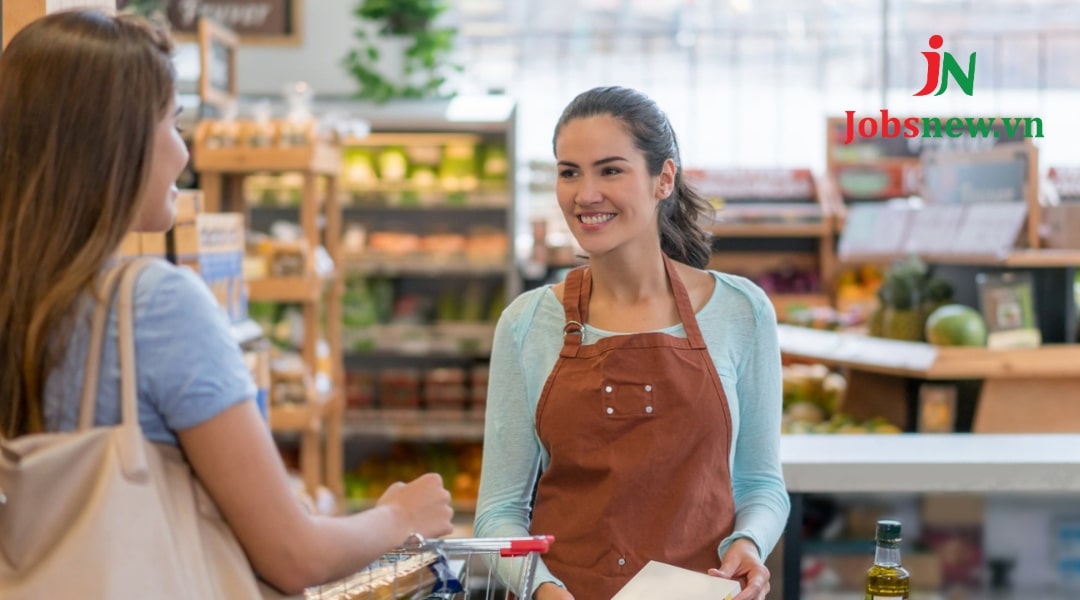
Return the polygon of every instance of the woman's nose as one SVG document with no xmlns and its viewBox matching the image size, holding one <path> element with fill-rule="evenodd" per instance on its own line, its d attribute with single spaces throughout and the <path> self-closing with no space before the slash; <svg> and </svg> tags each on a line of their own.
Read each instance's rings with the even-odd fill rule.
<svg viewBox="0 0 1080 600">
<path fill-rule="evenodd" d="M 594 204 L 603 201 L 603 195 L 596 179 L 587 176 L 582 178 L 575 201 L 579 204 L 584 205 Z"/>
</svg>

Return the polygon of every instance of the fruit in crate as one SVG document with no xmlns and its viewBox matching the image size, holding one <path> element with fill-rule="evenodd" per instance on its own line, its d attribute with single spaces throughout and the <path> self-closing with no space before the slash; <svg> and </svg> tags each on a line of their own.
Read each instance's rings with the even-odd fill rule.
<svg viewBox="0 0 1080 600">
<path fill-rule="evenodd" d="M 964 305 L 956 304 L 948 304 L 935 309 L 927 319 L 925 327 L 926 340 L 932 344 L 943 346 L 984 346 L 987 338 L 987 326 L 981 314 L 972 308 Z"/>
<path fill-rule="evenodd" d="M 953 291 L 948 283 L 931 275 L 926 264 L 914 257 L 893 263 L 877 291 L 879 306 L 871 315 L 868 323 L 870 335 L 892 339 L 912 341 L 922 341 L 924 337 L 924 328 L 927 315 L 939 306 L 951 300 Z"/>
<path fill-rule="evenodd" d="M 783 367 L 783 402 L 784 410 L 783 419 L 785 423 L 793 424 L 797 423 L 813 425 L 826 420 L 839 409 L 846 387 L 846 379 L 838 373 L 832 373 L 823 365 L 806 365 L 797 364 Z"/>
</svg>

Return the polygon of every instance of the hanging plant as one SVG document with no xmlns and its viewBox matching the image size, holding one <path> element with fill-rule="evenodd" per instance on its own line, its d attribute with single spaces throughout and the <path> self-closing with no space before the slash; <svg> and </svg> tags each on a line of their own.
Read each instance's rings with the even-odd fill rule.
<svg viewBox="0 0 1080 600">
<path fill-rule="evenodd" d="M 449 64 L 449 55 L 452 50 L 457 29 L 435 26 L 436 19 L 448 9 L 445 0 L 363 0 L 353 13 L 362 24 L 354 33 L 360 46 L 350 51 L 343 61 L 343 65 L 360 86 L 357 97 L 382 103 L 395 98 L 425 98 L 454 95 L 444 91 L 447 70 L 461 71 L 461 66 Z"/>
</svg>

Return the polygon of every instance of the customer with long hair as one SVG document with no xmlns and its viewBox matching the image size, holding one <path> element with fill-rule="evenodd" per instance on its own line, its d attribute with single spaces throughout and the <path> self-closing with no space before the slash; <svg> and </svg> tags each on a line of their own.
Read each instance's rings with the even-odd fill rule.
<svg viewBox="0 0 1080 600">
<path fill-rule="evenodd" d="M 177 127 L 178 111 L 170 41 L 164 32 L 137 18 L 82 10 L 44 16 L 16 34 L 0 56 L 0 299 L 0 435 L 9 438 L 44 431 L 64 431 L 76 428 L 81 384 L 98 281 L 115 259 L 122 238 L 130 231 L 165 231 L 172 226 L 177 192 L 174 185 L 189 156 Z M 204 283 L 192 271 L 159 261 L 142 271 L 136 282 L 134 308 L 139 422 L 147 439 L 179 446 L 224 516 L 258 574 L 279 589 L 291 593 L 356 572 L 415 533 L 435 538 L 452 531 L 449 495 L 436 474 L 391 486 L 371 510 L 347 517 L 323 517 L 307 514 L 294 494 L 273 440 L 254 402 L 255 387 L 223 313 Z M 95 424 L 112 425 L 120 421 L 115 314 L 109 320 Z"/>
</svg>

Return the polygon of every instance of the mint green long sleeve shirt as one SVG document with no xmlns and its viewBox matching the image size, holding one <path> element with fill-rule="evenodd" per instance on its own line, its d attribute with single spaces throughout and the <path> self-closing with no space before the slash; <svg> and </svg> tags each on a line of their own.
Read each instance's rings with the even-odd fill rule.
<svg viewBox="0 0 1080 600">
<path fill-rule="evenodd" d="M 772 550 L 784 529 L 790 506 L 782 475 L 779 452 L 782 405 L 782 376 L 774 307 L 761 289 L 745 278 L 714 272 L 716 283 L 711 299 L 695 314 L 728 401 L 732 422 L 730 461 L 736 514 L 734 532 L 719 545 L 716 563 L 733 540 L 744 537 L 753 540 L 765 558 Z M 486 415 L 482 474 L 474 530 L 478 537 L 509 537 L 529 535 L 531 501 L 537 478 L 550 459 L 540 442 L 535 427 L 535 415 L 540 394 L 563 345 L 564 309 L 549 285 L 522 294 L 507 307 L 497 324 L 491 359 Z M 513 585 L 519 561 L 503 559 L 498 566 L 500 576 Z M 595 343 L 597 339 L 617 334 L 586 326 L 583 344 Z M 561 584 L 540 562 L 533 586 L 549 581 Z M 660 331 L 674 336 L 686 337 L 681 323 Z"/>
</svg>

